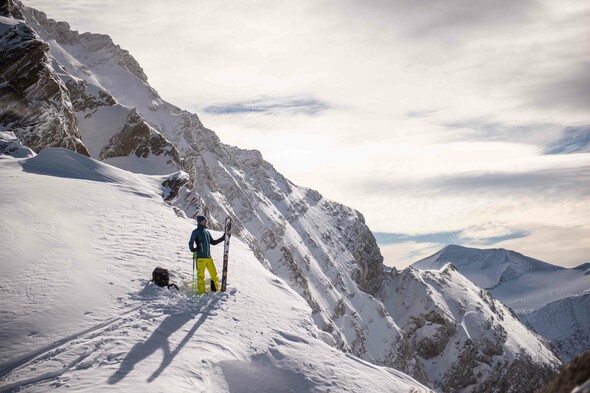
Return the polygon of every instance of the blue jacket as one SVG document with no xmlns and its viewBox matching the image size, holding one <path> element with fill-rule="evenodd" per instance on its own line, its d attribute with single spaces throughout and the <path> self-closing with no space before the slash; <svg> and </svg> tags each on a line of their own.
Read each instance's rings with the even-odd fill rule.
<svg viewBox="0 0 590 393">
<path fill-rule="evenodd" d="M 189 248 L 191 252 L 197 252 L 197 258 L 211 258 L 210 249 L 210 245 L 215 245 L 225 240 L 225 234 L 220 238 L 216 240 L 213 240 L 209 231 L 203 226 L 199 225 L 192 233 L 189 242 Z"/>
</svg>

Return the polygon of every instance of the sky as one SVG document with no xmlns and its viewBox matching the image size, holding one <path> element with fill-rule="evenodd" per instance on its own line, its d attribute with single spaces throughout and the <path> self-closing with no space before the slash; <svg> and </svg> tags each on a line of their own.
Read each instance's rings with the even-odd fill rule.
<svg viewBox="0 0 590 393">
<path fill-rule="evenodd" d="M 68 21 L 74 30 L 108 34 L 139 61 L 152 85 L 166 101 L 198 114 L 205 126 L 215 131 L 224 143 L 261 151 L 267 161 L 294 183 L 318 190 L 324 196 L 360 210 L 377 237 L 387 265 L 402 268 L 451 244 L 487 248 L 508 248 L 550 263 L 572 267 L 590 260 L 590 3 L 584 0 L 495 0 L 426 0 L 418 2 L 409 0 L 199 1 L 30 0 L 24 3 L 45 12 L 53 19 Z"/>
</svg>

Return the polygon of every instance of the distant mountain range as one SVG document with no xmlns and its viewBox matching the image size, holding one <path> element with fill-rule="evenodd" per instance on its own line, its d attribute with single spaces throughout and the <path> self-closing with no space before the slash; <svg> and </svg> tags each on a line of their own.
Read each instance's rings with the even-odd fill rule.
<svg viewBox="0 0 590 393">
<path fill-rule="evenodd" d="M 590 350 L 590 264 L 586 263 L 574 268 L 569 269 L 549 264 L 523 255 L 513 251 L 502 249 L 494 249 L 484 250 L 451 245 L 429 257 L 414 263 L 412 267 L 420 269 L 440 269 L 450 262 L 460 272 L 479 287 L 488 291 L 496 298 L 512 308 L 523 322 L 532 327 L 535 331 L 551 341 L 559 350 L 563 360 L 568 361 L 575 356 Z"/>
</svg>

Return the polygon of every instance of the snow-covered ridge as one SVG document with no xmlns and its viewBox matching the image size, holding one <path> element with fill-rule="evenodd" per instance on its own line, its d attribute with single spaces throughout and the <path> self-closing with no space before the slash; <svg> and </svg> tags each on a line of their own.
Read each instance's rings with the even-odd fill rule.
<svg viewBox="0 0 590 393">
<path fill-rule="evenodd" d="M 45 32 L 47 37 L 56 40 L 58 44 L 67 46 L 70 45 L 81 45 L 87 54 L 86 59 L 93 66 L 92 60 L 100 63 L 107 61 L 122 67 L 138 78 L 147 83 L 147 76 L 139 64 L 128 51 L 115 44 L 108 35 L 91 33 L 87 32 L 80 34 L 76 31 L 72 30 L 67 22 L 63 21 L 56 21 L 47 17 L 45 13 L 29 7 L 24 6 L 20 1 L 15 0 L 16 5 L 25 12 L 21 13 L 29 24 L 34 27 L 42 27 L 38 31 Z"/>
<path fill-rule="evenodd" d="M 413 264 L 413 267 L 421 269 L 437 269 L 450 262 L 463 274 L 482 289 L 488 289 L 492 295 L 513 309 L 522 321 L 551 342 L 558 349 L 563 360 L 568 361 L 574 356 L 590 350 L 590 323 L 585 323 L 585 318 L 579 315 L 578 310 L 590 310 L 590 276 L 587 264 L 568 269 L 553 265 L 527 257 L 513 251 L 499 249 L 485 250 L 453 246 L 449 246 L 437 253 Z"/>
<path fill-rule="evenodd" d="M 519 315 L 521 319 L 534 329 L 538 333 L 551 341 L 553 346 L 558 350 L 564 362 L 568 362 L 578 355 L 590 351 L 590 291 L 586 295 L 574 296 L 552 302 L 541 308 L 532 312 Z"/>
<path fill-rule="evenodd" d="M 228 293 L 209 294 L 198 300 L 190 295 L 191 255 L 186 249 L 186 235 L 194 226 L 193 220 L 179 218 L 158 194 L 158 182 L 151 177 L 128 172 L 63 149 L 46 149 L 33 158 L 17 159 L 5 155 L 0 161 L 0 257 L 5 278 L 0 283 L 2 306 L 0 313 L 0 392 L 19 390 L 38 392 L 59 388 L 71 391 L 150 391 L 225 392 L 245 391 L 278 392 L 336 391 L 341 392 L 376 391 L 425 392 L 430 391 L 400 371 L 373 365 L 343 353 L 329 344 L 330 338 L 314 326 L 309 305 L 284 282 L 262 266 L 248 247 L 237 238 L 232 239 Z M 181 291 L 163 289 L 148 283 L 152 269 L 159 265 L 169 268 Z M 222 247 L 214 247 L 213 258 L 221 260 Z"/>
<path fill-rule="evenodd" d="M 423 382 L 445 391 L 469 391 L 473 389 L 480 391 L 528 391 L 532 385 L 541 384 L 559 367 L 560 362 L 540 338 L 528 330 L 508 308 L 467 279 L 450 263 L 437 270 L 417 270 L 411 267 L 401 272 L 392 271 L 385 283 L 379 296 L 388 312 L 398 324 L 404 333 L 404 343 L 392 359 L 392 365 L 413 375 Z M 403 358 L 403 352 L 418 354 L 414 359 Z M 524 380 L 521 375 L 529 375 Z"/>
<path fill-rule="evenodd" d="M 486 250 L 450 245 L 431 256 L 412 264 L 413 267 L 420 269 L 439 269 L 450 261 L 465 275 L 478 286 L 485 289 L 493 289 L 508 281 L 516 279 L 529 272 L 550 271 L 562 270 L 564 268 L 549 264 L 523 255 L 514 251 L 502 249 L 492 249 Z"/>
</svg>

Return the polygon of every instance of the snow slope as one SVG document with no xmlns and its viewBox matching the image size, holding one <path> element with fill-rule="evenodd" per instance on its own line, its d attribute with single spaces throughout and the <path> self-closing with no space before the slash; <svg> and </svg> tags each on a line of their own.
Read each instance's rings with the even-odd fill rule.
<svg viewBox="0 0 590 393">
<path fill-rule="evenodd" d="M 574 296 L 558 300 L 530 313 L 524 313 L 518 316 L 538 333 L 552 342 L 559 352 L 564 362 L 568 362 L 576 356 L 582 353 L 590 351 L 590 293 L 580 296 Z"/>
<path fill-rule="evenodd" d="M 32 392 L 43 392 L 53 388 L 70 391 L 120 391 L 283 392 L 429 391 L 410 377 L 390 368 L 375 366 L 331 347 L 331 337 L 316 328 L 308 304 L 284 282 L 262 266 L 249 248 L 236 237 L 232 238 L 228 292 L 204 295 L 198 301 L 190 295 L 191 257 L 186 244 L 194 221 L 178 217 L 162 199 L 161 177 L 133 174 L 63 149 L 47 149 L 32 158 L 18 159 L 5 155 L 0 156 L 0 257 L 4 278 L 0 283 L 1 308 L 0 327 L 0 393 L 22 388 Z M 158 265 L 169 268 L 181 291 L 162 289 L 148 283 L 151 272 Z M 222 247 L 213 247 L 213 257 L 218 263 L 221 259 Z"/>
</svg>

